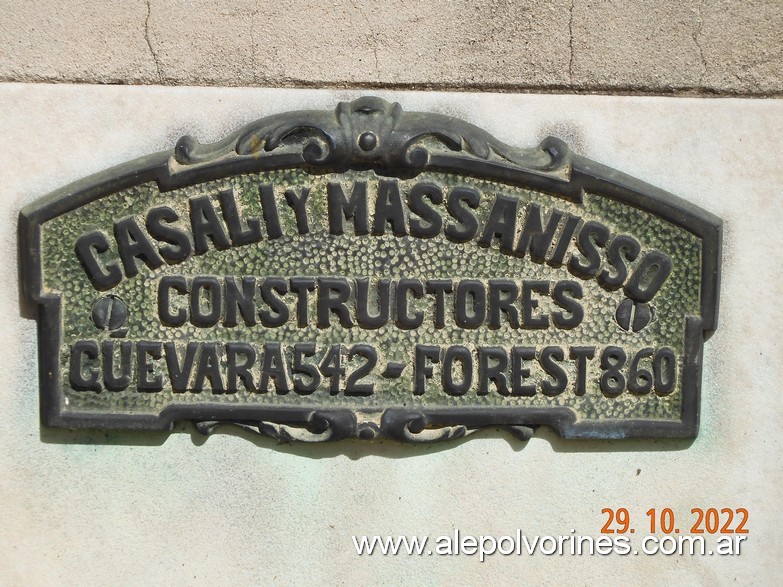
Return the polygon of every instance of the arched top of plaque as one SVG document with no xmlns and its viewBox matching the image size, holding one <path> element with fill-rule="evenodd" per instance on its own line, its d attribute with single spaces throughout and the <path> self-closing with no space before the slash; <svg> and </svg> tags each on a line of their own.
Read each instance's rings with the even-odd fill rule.
<svg viewBox="0 0 783 587">
<path fill-rule="evenodd" d="M 256 170 L 298 166 L 339 169 L 373 169 L 384 175 L 409 177 L 430 169 L 478 175 L 503 181 L 522 180 L 521 173 L 561 182 L 565 194 L 577 194 L 567 188 L 570 165 L 567 146 L 557 138 L 549 137 L 537 149 L 521 149 L 504 144 L 476 126 L 452 117 L 431 113 L 405 112 L 400 105 L 375 97 L 364 97 L 351 102 L 341 102 L 334 111 L 296 111 L 271 116 L 250 124 L 217 143 L 203 145 L 187 135 L 178 141 L 169 164 L 175 176 L 232 162 L 241 169 Z"/>
<path fill-rule="evenodd" d="M 713 215 L 670 194 L 571 152 L 561 140 L 551 137 L 530 150 L 507 145 L 472 124 L 442 114 L 410 112 L 379 98 L 364 97 L 327 111 L 296 111 L 265 117 L 210 145 L 183 136 L 172 150 L 145 156 L 65 187 L 23 210 L 19 221 L 24 293 L 40 306 L 39 355 L 42 421 L 46 426 L 169 429 L 176 420 L 193 420 L 204 433 L 230 422 L 284 440 L 316 441 L 387 436 L 398 440 L 425 442 L 455 438 L 485 426 L 504 427 L 527 439 L 537 425 L 549 425 L 568 438 L 690 437 L 697 435 L 703 340 L 717 325 L 721 222 Z"/>
</svg>

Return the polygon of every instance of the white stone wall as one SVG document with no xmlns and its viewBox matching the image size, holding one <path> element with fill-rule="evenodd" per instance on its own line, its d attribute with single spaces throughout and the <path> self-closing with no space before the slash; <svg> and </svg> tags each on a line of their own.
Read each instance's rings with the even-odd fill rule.
<svg viewBox="0 0 783 587">
<path fill-rule="evenodd" d="M 5 378 L 0 400 L 0 584 L 11 585 L 422 584 L 774 584 L 778 581 L 783 463 L 781 437 L 783 364 L 780 259 L 783 206 L 783 100 L 761 100 L 394 92 L 372 91 L 409 109 L 435 111 L 464 118 L 511 144 L 531 147 L 548 134 L 561 135 L 577 152 L 665 189 L 725 219 L 725 236 L 719 329 L 705 345 L 701 432 L 695 441 L 564 441 L 543 428 L 526 445 L 501 432 L 486 431 L 464 441 L 428 447 L 353 441 L 321 446 L 285 445 L 229 431 L 205 439 L 183 426 L 170 435 L 114 432 L 99 433 L 41 430 L 38 422 L 36 325 L 21 314 L 17 272 L 17 216 L 21 207 L 71 181 L 141 155 L 170 147 L 185 132 L 207 143 L 258 117 L 297 108 L 325 108 L 368 92 L 340 91 L 89 86 L 91 85 L 0 84 L 0 188 L 3 273 L 0 322 Z M 690 526 L 692 507 L 748 508 L 748 537 L 739 556 L 592 556 L 494 555 L 482 564 L 476 556 L 356 556 L 351 535 L 452 535 L 455 529 L 474 535 L 580 535 L 599 536 L 606 508 L 628 507 L 638 536 L 644 535 L 647 509 L 672 507 L 685 534 Z"/>
</svg>

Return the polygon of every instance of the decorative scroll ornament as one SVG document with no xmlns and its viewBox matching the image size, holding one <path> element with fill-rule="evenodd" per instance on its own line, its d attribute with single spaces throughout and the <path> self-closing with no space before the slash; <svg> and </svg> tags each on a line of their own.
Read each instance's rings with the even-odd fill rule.
<svg viewBox="0 0 783 587">
<path fill-rule="evenodd" d="M 537 172 L 543 175 L 568 180 L 568 149 L 562 141 L 549 136 L 537 149 L 523 150 L 502 143 L 480 128 L 455 118 L 431 113 L 404 112 L 401 106 L 376 97 L 364 97 L 352 102 L 340 102 L 334 112 L 316 111 L 298 111 L 271 116 L 255 122 L 217 143 L 203 145 L 190 136 L 184 136 L 177 143 L 173 159 L 178 166 L 196 166 L 236 159 L 268 160 L 275 165 L 303 165 L 344 169 L 368 166 L 389 175 L 408 176 L 429 168 L 462 171 L 472 162 L 481 164 L 483 175 L 494 175 L 501 179 L 514 171 Z"/>
<path fill-rule="evenodd" d="M 355 415 L 348 411 L 310 413 L 306 423 L 299 425 L 282 424 L 270 421 L 246 422 L 199 421 L 195 423 L 197 431 L 204 435 L 211 435 L 222 425 L 226 424 L 239 427 L 248 432 L 272 438 L 280 442 L 304 442 L 308 443 L 341 440 L 352 437 L 363 440 L 373 440 L 379 437 L 387 437 L 403 442 L 423 444 L 459 439 L 467 436 L 479 430 L 463 425 L 441 425 L 438 419 L 432 420 L 426 413 L 401 410 L 388 410 L 378 416 L 377 420 L 365 420 L 357 422 Z M 527 441 L 533 436 L 534 429 L 527 426 L 508 426 L 507 428 L 518 440 Z"/>
</svg>

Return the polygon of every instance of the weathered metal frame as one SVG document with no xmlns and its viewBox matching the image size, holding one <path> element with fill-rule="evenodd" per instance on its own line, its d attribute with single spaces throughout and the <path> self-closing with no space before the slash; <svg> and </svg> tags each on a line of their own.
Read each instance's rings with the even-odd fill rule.
<svg viewBox="0 0 783 587">
<path fill-rule="evenodd" d="M 471 124 L 443 115 L 405 112 L 397 105 L 375 98 L 362 98 L 351 103 L 341 103 L 334 112 L 306 111 L 281 114 L 258 120 L 214 145 L 202 145 L 184 136 L 173 150 L 159 152 L 125 163 L 66 186 L 20 211 L 20 252 L 24 296 L 38 305 L 38 324 L 41 421 L 47 427 L 170 430 L 176 421 L 193 420 L 206 433 L 219 423 L 234 423 L 283 440 L 323 441 L 354 437 L 369 439 L 382 435 L 402 441 L 423 442 L 456 438 L 481 427 L 503 427 L 526 439 L 537 425 L 549 425 L 566 438 L 694 437 L 698 434 L 703 341 L 717 326 L 722 229 L 720 219 L 692 204 L 634 178 L 572 153 L 563 142 L 550 136 L 535 149 L 523 150 L 505 145 Z M 60 297 L 42 293 L 41 225 L 51 219 L 123 189 L 155 180 L 161 192 L 238 174 L 299 167 L 314 173 L 370 168 L 382 174 L 409 178 L 430 169 L 492 179 L 545 192 L 579 203 L 585 191 L 645 210 L 697 236 L 702 242 L 702 280 L 700 315 L 687 317 L 682 385 L 683 395 L 681 419 L 666 421 L 645 419 L 578 421 L 570 408 L 481 407 L 469 408 L 386 408 L 379 419 L 362 419 L 362 411 L 305 407 L 240 406 L 204 402 L 198 405 L 172 405 L 156 415 L 64 413 L 59 361 L 61 310 Z"/>
</svg>

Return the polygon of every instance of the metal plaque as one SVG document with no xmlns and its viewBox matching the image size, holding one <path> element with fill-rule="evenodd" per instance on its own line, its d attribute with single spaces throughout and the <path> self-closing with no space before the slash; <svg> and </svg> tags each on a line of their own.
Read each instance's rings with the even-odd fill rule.
<svg viewBox="0 0 783 587">
<path fill-rule="evenodd" d="M 173 149 L 135 160 L 64 188 L 22 211 L 20 231 L 25 294 L 39 306 L 39 359 L 42 421 L 46 426 L 164 430 L 181 420 L 195 421 L 202 432 L 229 422 L 284 440 L 318 441 L 385 436 L 404 441 L 432 441 L 458 437 L 481 427 L 506 427 L 526 439 L 537 425 L 551 426 L 566 438 L 695 437 L 698 427 L 703 340 L 716 327 L 721 227 L 719 219 L 667 193 L 570 152 L 562 141 L 550 137 L 531 150 L 508 146 L 471 124 L 443 115 L 402 111 L 401 106 L 368 96 L 328 111 L 302 111 L 275 115 L 250 124 L 219 143 L 204 145 L 184 136 Z"/>
</svg>

